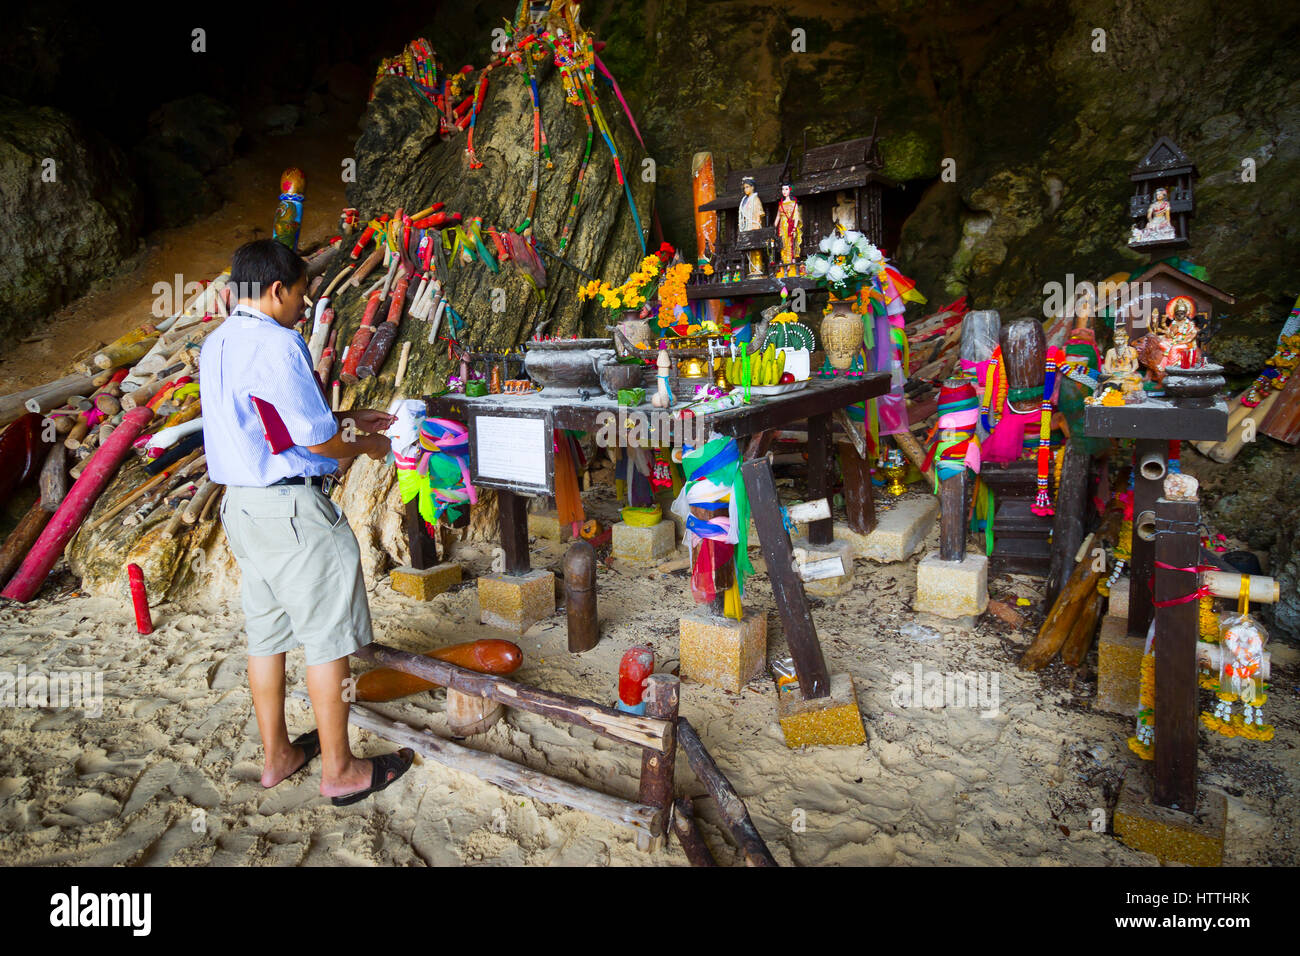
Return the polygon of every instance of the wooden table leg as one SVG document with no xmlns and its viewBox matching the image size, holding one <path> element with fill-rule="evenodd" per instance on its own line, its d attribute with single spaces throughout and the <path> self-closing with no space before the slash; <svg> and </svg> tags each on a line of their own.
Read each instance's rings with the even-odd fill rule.
<svg viewBox="0 0 1300 956">
<path fill-rule="evenodd" d="M 742 470 L 752 514 L 759 536 L 775 601 L 781 617 L 784 633 L 793 658 L 801 692 L 805 699 L 827 697 L 830 691 L 830 679 L 802 583 L 794 568 L 791 542 L 781 518 L 779 500 L 770 463 L 763 457 L 743 464 Z"/>
<path fill-rule="evenodd" d="M 806 488 L 806 498 L 810 501 L 828 497 L 829 487 L 829 477 L 828 473 L 831 413 L 811 416 L 808 420 L 808 470 Z M 829 517 L 809 523 L 807 532 L 809 545 L 827 545 L 833 541 L 833 520 Z"/>
<path fill-rule="evenodd" d="M 868 534 L 875 529 L 877 523 L 869 461 L 860 456 L 854 446 L 846 441 L 837 444 L 843 480 L 845 506 L 849 528 L 860 534 Z"/>
<path fill-rule="evenodd" d="M 405 505 L 406 528 L 410 555 L 410 566 L 417 570 L 423 570 L 434 566 L 437 562 L 437 546 L 432 536 L 428 533 L 425 522 L 419 511 L 417 496 Z"/>
<path fill-rule="evenodd" d="M 1089 457 L 1070 443 L 1065 449 L 1056 499 L 1052 536 L 1052 553 L 1046 591 L 1046 600 L 1048 607 L 1055 600 L 1073 563 L 1073 557 L 1083 539 L 1087 512 Z"/>
<path fill-rule="evenodd" d="M 1196 793 L 1198 716 L 1198 687 L 1196 657 L 1198 602 L 1194 600 L 1155 609 L 1156 625 L 1154 779 L 1154 803 L 1189 813 L 1195 811 Z M 1157 536 L 1154 559 L 1176 568 L 1195 568 L 1199 563 L 1198 503 L 1160 499 L 1156 505 Z M 1180 599 L 1196 590 L 1200 576 L 1195 572 L 1156 568 L 1154 584 L 1156 601 Z M 1135 578 L 1133 592 L 1139 591 Z"/>
<path fill-rule="evenodd" d="M 940 486 L 940 558 L 945 561 L 961 562 L 966 554 L 967 508 L 967 472 L 963 469 L 959 473 L 943 480 Z"/>
<path fill-rule="evenodd" d="M 1128 626 L 1128 635 L 1145 638 L 1153 615 L 1152 594 L 1149 586 L 1154 568 L 1154 544 L 1138 535 L 1138 519 L 1144 512 L 1153 511 L 1162 490 L 1163 478 L 1146 478 L 1138 466 L 1144 457 L 1155 454 L 1164 462 L 1169 442 L 1164 439 L 1138 439 L 1136 443 L 1134 510 L 1134 523 L 1132 539 L 1130 577 L 1131 581 Z"/>
<path fill-rule="evenodd" d="M 504 552 L 506 574 L 525 574 L 531 569 L 528 545 L 527 516 L 527 501 L 524 496 L 505 490 L 497 490 L 498 499 L 501 545 Z"/>
</svg>

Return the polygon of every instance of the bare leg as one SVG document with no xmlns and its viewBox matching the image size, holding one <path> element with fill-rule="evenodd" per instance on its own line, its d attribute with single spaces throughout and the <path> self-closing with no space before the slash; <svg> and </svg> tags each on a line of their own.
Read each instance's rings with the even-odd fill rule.
<svg viewBox="0 0 1300 956">
<path fill-rule="evenodd" d="M 342 796 L 364 790 L 371 784 L 372 761 L 355 757 L 351 752 L 347 731 L 349 704 L 343 696 L 344 683 L 351 675 L 347 656 L 329 662 L 307 666 L 306 671 L 307 687 L 316 716 L 321 746 L 322 766 L 321 794 L 325 796 Z"/>
<path fill-rule="evenodd" d="M 251 693 L 264 752 L 264 768 L 260 783 L 265 787 L 272 787 L 302 766 L 305 756 L 300 748 L 293 747 L 288 736 L 285 717 L 285 653 L 268 656 L 250 656 L 248 660 L 248 673 Z"/>
</svg>

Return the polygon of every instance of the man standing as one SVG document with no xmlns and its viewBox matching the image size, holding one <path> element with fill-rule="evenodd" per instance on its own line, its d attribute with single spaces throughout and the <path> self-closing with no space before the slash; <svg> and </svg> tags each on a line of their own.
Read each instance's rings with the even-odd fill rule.
<svg viewBox="0 0 1300 956">
<path fill-rule="evenodd" d="M 340 509 L 328 498 L 339 459 L 364 454 L 383 461 L 391 444 L 380 432 L 391 424 L 392 416 L 371 409 L 332 413 L 317 382 L 306 345 L 293 326 L 301 315 L 307 282 L 305 262 L 285 246 L 269 238 L 244 244 L 233 255 L 230 284 L 238 303 L 222 326 L 206 338 L 200 356 L 205 451 L 210 479 L 227 486 L 219 514 L 242 574 L 241 593 L 249 644 L 248 677 L 264 751 L 263 787 L 271 787 L 306 766 L 318 752 L 322 755 L 321 793 L 338 805 L 352 804 L 388 786 L 408 769 L 415 755 L 407 749 L 367 761 L 352 755 L 347 734 L 348 703 L 342 690 L 351 673 L 347 656 L 372 642 L 372 631 L 357 541 Z M 284 712 L 286 651 L 301 644 L 305 650 L 307 685 L 319 728 L 290 742 Z M 272 432 L 281 433 L 277 454 L 271 449 Z"/>
</svg>

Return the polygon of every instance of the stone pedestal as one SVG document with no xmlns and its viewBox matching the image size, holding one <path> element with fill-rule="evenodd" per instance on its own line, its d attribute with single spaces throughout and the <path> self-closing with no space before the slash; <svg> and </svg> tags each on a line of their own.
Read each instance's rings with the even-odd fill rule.
<svg viewBox="0 0 1300 956">
<path fill-rule="evenodd" d="M 409 597 L 426 601 L 460 584 L 462 579 L 462 567 L 457 563 L 443 563 L 427 569 L 417 569 L 407 566 L 396 568 L 391 572 L 391 583 L 394 590 Z"/>
<path fill-rule="evenodd" d="M 966 554 L 960 562 L 943 561 L 937 551 L 929 554 L 917 565 L 917 594 L 914 604 L 915 611 L 949 619 L 958 619 L 977 616 L 986 610 L 988 599 L 988 558 L 980 554 Z"/>
<path fill-rule="evenodd" d="M 1145 643 L 1142 638 L 1127 636 L 1127 618 L 1108 614 L 1102 621 L 1098 642 L 1097 694 L 1092 709 L 1132 717 L 1136 712 L 1138 703 L 1141 661 Z"/>
<path fill-rule="evenodd" d="M 866 737 L 852 678 L 847 672 L 831 675 L 830 693 L 827 697 L 805 700 L 798 688 L 777 692 L 777 715 L 788 747 L 832 745 L 853 745 L 865 743 Z"/>
<path fill-rule="evenodd" d="M 631 563 L 645 565 L 657 563 L 672 553 L 676 548 L 675 525 L 666 519 L 648 527 L 636 526 L 621 522 L 612 525 L 612 554 L 615 559 Z"/>
<path fill-rule="evenodd" d="M 808 564 L 834 557 L 840 557 L 844 572 L 840 575 L 812 580 L 803 579 L 805 593 L 828 598 L 837 597 L 851 590 L 854 578 L 854 565 L 855 549 L 848 541 L 835 540 L 825 545 L 813 545 L 808 542 L 806 535 L 792 536 L 792 548 L 806 551 Z"/>
<path fill-rule="evenodd" d="M 482 576 L 477 581 L 481 623 L 516 633 L 523 633 L 531 626 L 555 613 L 555 577 L 550 570 L 538 569 L 518 575 L 499 573 Z"/>
<path fill-rule="evenodd" d="M 553 511 L 530 512 L 527 516 L 528 535 L 563 544 L 572 538 L 572 530 L 571 525 L 560 522 L 558 512 Z"/>
<path fill-rule="evenodd" d="M 834 535 L 854 545 L 858 557 L 885 563 L 891 563 L 906 560 L 920 549 L 935 524 L 939 511 L 939 503 L 936 497 L 928 495 L 900 501 L 887 511 L 879 512 L 877 527 L 868 535 L 861 535 L 847 528 L 836 525 Z"/>
<path fill-rule="evenodd" d="M 1227 798 L 1221 793 L 1198 787 L 1196 797 L 1197 812 L 1190 814 L 1159 806 L 1152 802 L 1152 773 L 1148 766 L 1130 769 L 1124 778 L 1114 813 L 1113 829 L 1116 836 L 1129 847 L 1157 856 L 1162 864 L 1173 862 L 1196 866 L 1219 866 L 1222 862 L 1227 812 Z"/>
<path fill-rule="evenodd" d="M 679 656 L 681 677 L 733 692 L 739 692 L 749 681 L 762 672 L 766 662 L 766 612 L 751 610 L 745 612 L 742 620 L 714 616 L 706 610 L 699 610 L 680 618 Z"/>
</svg>

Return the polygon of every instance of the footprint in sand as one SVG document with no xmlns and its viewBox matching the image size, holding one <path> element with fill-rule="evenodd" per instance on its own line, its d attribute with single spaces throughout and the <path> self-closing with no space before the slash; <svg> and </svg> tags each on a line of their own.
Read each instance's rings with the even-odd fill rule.
<svg viewBox="0 0 1300 956">
<path fill-rule="evenodd" d="M 23 776 L 0 778 L 0 802 L 5 801 L 23 792 L 26 788 L 28 778 Z"/>
<path fill-rule="evenodd" d="M 319 783 L 314 780 L 306 780 L 296 785 L 292 785 L 287 781 L 281 783 L 269 791 L 267 797 L 258 803 L 258 813 L 267 816 L 292 811 L 324 799 L 319 792 Z"/>
<path fill-rule="evenodd" d="M 72 817 L 77 823 L 73 825 L 87 825 L 97 823 L 117 816 L 119 809 L 118 802 L 98 792 L 88 792 L 80 795 L 62 807 L 58 815 Z"/>
<path fill-rule="evenodd" d="M 123 816 L 129 816 L 141 809 L 161 791 L 169 787 L 178 776 L 180 768 L 172 761 L 162 761 L 148 768 L 142 773 L 133 786 L 123 811 Z"/>
<path fill-rule="evenodd" d="M 142 768 L 146 762 L 139 759 L 125 759 L 119 753 L 109 757 L 105 750 L 96 748 L 82 755 L 75 763 L 75 770 L 79 777 L 92 776 L 102 773 L 107 773 L 117 776 L 129 776 Z"/>
<path fill-rule="evenodd" d="M 171 783 L 170 788 L 173 793 L 195 805 L 209 809 L 219 807 L 221 803 L 220 793 L 203 772 L 193 767 L 180 767 L 178 779 Z"/>
<path fill-rule="evenodd" d="M 226 690 L 244 685 L 247 665 L 246 658 L 233 656 L 223 658 L 209 674 L 209 687 L 214 690 Z"/>
</svg>

